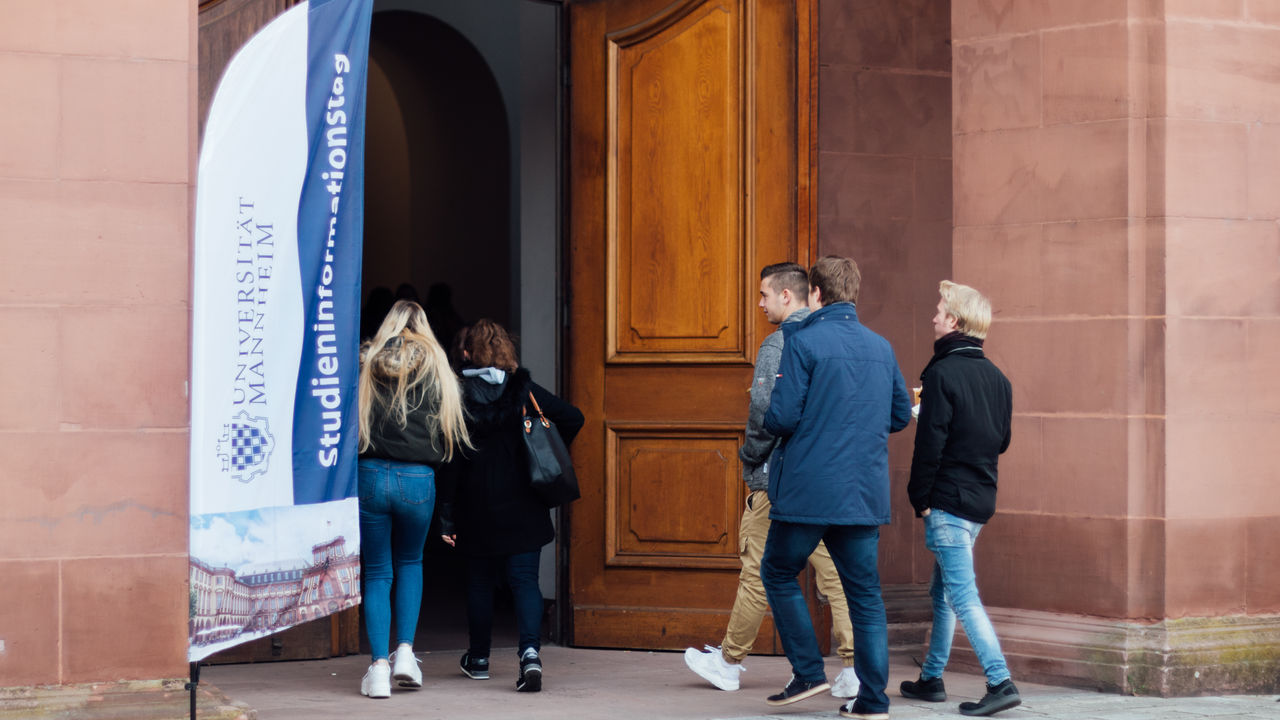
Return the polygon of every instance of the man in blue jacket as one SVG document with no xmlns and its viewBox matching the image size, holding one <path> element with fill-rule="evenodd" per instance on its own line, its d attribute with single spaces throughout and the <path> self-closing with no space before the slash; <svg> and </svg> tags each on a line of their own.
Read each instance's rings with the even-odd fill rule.
<svg viewBox="0 0 1280 720">
<path fill-rule="evenodd" d="M 769 529 L 768 462 L 779 439 L 763 430 L 763 418 L 768 407 L 783 350 L 783 330 L 779 329 L 765 337 L 758 352 L 750 395 L 750 403 L 744 442 L 739 452 L 744 478 L 749 491 L 739 528 L 741 570 L 738 589 L 720 649 L 707 646 L 706 652 L 691 647 L 685 651 L 685 661 L 690 669 L 722 690 L 733 691 L 739 689 L 739 675 L 746 670 L 742 664 L 755 642 L 768 607 L 765 591 L 760 578 L 760 565 Z M 847 698 L 856 696 L 858 684 L 853 667 L 853 631 L 838 573 L 825 547 L 820 544 L 810 559 L 819 590 L 829 599 L 840 658 L 846 666 L 836 677 L 830 688 L 832 696 Z M 807 271 L 797 263 L 787 262 L 766 266 L 761 272 L 759 304 L 770 323 L 781 325 L 799 324 L 809 315 Z"/>
<path fill-rule="evenodd" d="M 786 705 L 828 690 L 824 666 L 797 576 L 819 541 L 824 541 L 841 576 L 854 630 L 854 669 L 862 685 L 857 696 L 839 709 L 842 717 L 888 720 L 888 658 L 887 625 L 877 569 L 879 526 L 891 522 L 887 435 L 907 427 L 912 407 L 890 343 L 859 323 L 855 307 L 861 276 L 854 260 L 829 255 L 816 262 L 809 272 L 811 315 L 795 328 L 787 327 L 782 359 L 763 426 L 782 441 L 773 458 L 769 480 L 772 522 L 762 561 L 761 576 L 783 648 L 793 668 L 793 677 L 781 693 L 768 697 L 770 705 Z"/>
</svg>

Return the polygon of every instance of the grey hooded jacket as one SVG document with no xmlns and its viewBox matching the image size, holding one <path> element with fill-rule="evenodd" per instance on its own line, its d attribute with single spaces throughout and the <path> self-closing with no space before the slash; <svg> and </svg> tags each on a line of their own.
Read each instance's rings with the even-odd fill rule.
<svg viewBox="0 0 1280 720">
<path fill-rule="evenodd" d="M 739 453 L 743 468 L 743 478 L 750 491 L 768 490 L 768 460 L 779 439 L 763 429 L 763 418 L 768 408 L 783 349 L 783 335 L 781 327 L 768 335 L 761 344 L 755 364 L 753 379 L 750 391 L 750 405 L 744 441 Z M 781 324 L 800 323 L 810 314 L 809 308 L 801 308 L 792 312 Z"/>
</svg>

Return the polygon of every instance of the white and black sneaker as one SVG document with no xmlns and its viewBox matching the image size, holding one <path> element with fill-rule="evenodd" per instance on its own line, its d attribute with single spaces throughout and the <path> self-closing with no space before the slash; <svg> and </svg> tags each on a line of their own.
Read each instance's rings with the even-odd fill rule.
<svg viewBox="0 0 1280 720">
<path fill-rule="evenodd" d="M 520 657 L 520 672 L 516 686 L 517 692 L 540 692 L 542 682 L 542 667 L 538 650 L 532 647 L 524 649 Z"/>
<path fill-rule="evenodd" d="M 460 668 L 463 674 L 472 679 L 479 680 L 484 680 L 489 679 L 490 675 L 489 670 L 489 659 L 472 657 L 469 653 L 464 653 L 460 660 Z"/>
<path fill-rule="evenodd" d="M 772 706 L 788 705 L 814 696 L 830 689 L 830 685 L 825 679 L 818 681 L 802 681 L 793 674 L 790 680 L 782 692 L 767 697 L 766 703 Z"/>
</svg>

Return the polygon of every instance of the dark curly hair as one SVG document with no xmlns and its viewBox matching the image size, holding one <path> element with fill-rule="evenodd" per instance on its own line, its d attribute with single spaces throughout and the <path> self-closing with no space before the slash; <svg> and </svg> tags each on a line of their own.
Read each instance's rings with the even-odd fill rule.
<svg viewBox="0 0 1280 720">
<path fill-rule="evenodd" d="M 461 331 L 455 345 L 455 364 L 467 367 L 495 367 L 508 372 L 513 372 L 519 367 L 518 354 L 511 337 L 503 327 L 492 320 L 486 318 L 478 321 Z"/>
</svg>

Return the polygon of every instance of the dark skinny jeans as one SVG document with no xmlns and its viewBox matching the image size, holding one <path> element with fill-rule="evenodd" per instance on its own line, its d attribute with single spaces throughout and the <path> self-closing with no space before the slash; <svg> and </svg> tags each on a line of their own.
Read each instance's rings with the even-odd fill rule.
<svg viewBox="0 0 1280 720">
<path fill-rule="evenodd" d="M 468 651 L 473 658 L 488 658 L 490 654 L 494 609 L 494 590 L 500 577 L 505 576 L 512 590 L 518 631 L 518 652 L 522 653 L 527 648 L 540 649 L 541 624 L 543 612 L 543 600 L 538 581 L 540 550 L 506 556 L 472 556 L 467 559 L 467 595 L 470 645 Z"/>
</svg>

